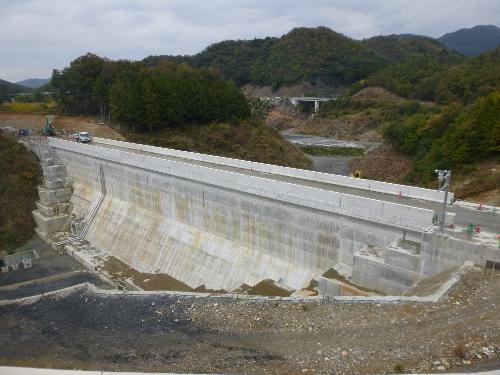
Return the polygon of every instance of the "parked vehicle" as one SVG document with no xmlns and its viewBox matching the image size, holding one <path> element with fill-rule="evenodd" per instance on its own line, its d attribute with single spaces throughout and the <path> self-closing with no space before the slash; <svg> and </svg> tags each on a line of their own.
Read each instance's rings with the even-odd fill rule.
<svg viewBox="0 0 500 375">
<path fill-rule="evenodd" d="M 18 130 L 17 135 L 20 136 L 28 136 L 30 133 L 30 129 L 22 128 Z"/>
<path fill-rule="evenodd" d="M 73 136 L 76 141 L 78 142 L 85 143 L 92 142 L 92 136 L 87 132 L 78 132 Z"/>
</svg>

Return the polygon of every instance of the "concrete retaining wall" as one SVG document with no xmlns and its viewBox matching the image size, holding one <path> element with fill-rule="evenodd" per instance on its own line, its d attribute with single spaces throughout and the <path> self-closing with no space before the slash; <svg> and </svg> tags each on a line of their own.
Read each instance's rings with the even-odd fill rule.
<svg viewBox="0 0 500 375">
<path fill-rule="evenodd" d="M 431 276 L 453 267 L 459 266 L 466 261 L 470 261 L 483 266 L 487 260 L 492 260 L 500 263 L 500 250 L 491 244 L 482 243 L 479 239 L 471 240 L 461 239 L 444 234 L 432 232 L 424 234 L 421 247 L 419 272 L 423 274 Z"/>
<path fill-rule="evenodd" d="M 443 202 L 444 198 L 444 193 L 440 191 L 384 182 L 355 178 L 312 171 L 279 166 L 242 160 L 196 153 L 163 148 L 120 141 L 106 139 L 95 137 L 94 142 L 136 150 L 201 161 L 236 167 L 245 169 L 306 179 L 318 181 L 344 186 L 385 193 L 395 195 L 400 195 L 425 200 L 437 202 Z M 453 193 L 449 193 L 449 203 L 451 204 L 454 199 Z"/>
<path fill-rule="evenodd" d="M 294 288 L 305 287 L 311 280 L 340 262 L 352 265 L 354 253 L 367 243 L 377 246 L 384 246 L 401 237 L 404 228 L 411 226 L 413 234 L 432 220 L 432 212 L 394 204 L 380 205 L 380 202 L 315 189 L 149 157 L 59 140 L 50 140 L 60 160 L 66 165 L 68 173 L 74 180 L 74 196 L 86 200 L 100 192 L 99 165 L 103 165 L 107 195 L 89 230 L 86 238 L 95 246 L 106 251 L 142 272 L 155 273 L 166 273 L 194 287 L 204 284 L 209 289 L 232 289 L 244 283 L 251 284 L 269 278 Z M 401 220 L 407 214 L 412 220 Z M 384 219 L 395 225 L 383 224 Z"/>
<path fill-rule="evenodd" d="M 304 186 L 226 171 L 200 166 L 120 151 L 75 143 L 57 139 L 50 139 L 49 144 L 57 149 L 62 149 L 97 158 L 183 178 L 224 188 L 268 198 L 357 218 L 378 222 L 401 228 L 419 232 L 424 230 L 432 224 L 433 211 L 387 202 Z M 94 179 L 93 184 L 97 183 Z"/>
</svg>

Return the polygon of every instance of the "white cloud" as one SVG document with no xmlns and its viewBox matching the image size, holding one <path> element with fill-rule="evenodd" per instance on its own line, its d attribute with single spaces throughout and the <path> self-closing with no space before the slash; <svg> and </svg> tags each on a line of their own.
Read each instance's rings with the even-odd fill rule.
<svg viewBox="0 0 500 375">
<path fill-rule="evenodd" d="M 282 0 L 106 0 L 25 0 L 21 1 L 0 0 L 0 43 L 2 50 L 0 61 L 0 78 L 15 81 L 30 77 L 49 77 L 53 68 L 63 68 L 73 59 L 89 51 L 112 58 L 141 59 L 152 54 L 189 54 L 198 52 L 211 43 L 227 39 L 250 39 L 255 37 L 280 36 L 299 26 L 327 26 L 348 36 L 359 39 L 381 34 L 402 33 L 415 33 L 436 37 L 463 27 L 469 27 L 479 24 L 496 24 L 500 18 L 500 2 L 496 0 L 318 0 L 314 1 Z"/>
</svg>

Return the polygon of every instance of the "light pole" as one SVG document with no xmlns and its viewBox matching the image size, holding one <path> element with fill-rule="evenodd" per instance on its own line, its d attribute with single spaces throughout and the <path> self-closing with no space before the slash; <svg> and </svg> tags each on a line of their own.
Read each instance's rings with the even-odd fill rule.
<svg viewBox="0 0 500 375">
<path fill-rule="evenodd" d="M 442 231 L 443 233 L 446 214 L 447 201 L 448 197 L 448 193 L 451 177 L 451 171 L 447 170 L 436 170 L 434 171 L 438 174 L 439 184 L 439 189 L 440 191 L 444 190 L 445 192 L 442 213 L 442 217 L 440 225 L 440 230 L 442 234 Z"/>
</svg>

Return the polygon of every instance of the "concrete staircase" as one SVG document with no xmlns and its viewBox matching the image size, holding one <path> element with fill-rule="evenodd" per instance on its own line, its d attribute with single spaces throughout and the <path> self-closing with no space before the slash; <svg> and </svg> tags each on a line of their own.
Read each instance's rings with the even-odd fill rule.
<svg viewBox="0 0 500 375">
<path fill-rule="evenodd" d="M 400 239 L 384 247 L 375 247 L 367 245 L 354 254 L 353 267 L 352 282 L 367 288 L 378 290 L 391 295 L 397 295 L 402 293 L 416 282 L 426 277 L 419 273 L 418 270 L 420 259 L 420 244 L 412 241 Z"/>
</svg>

